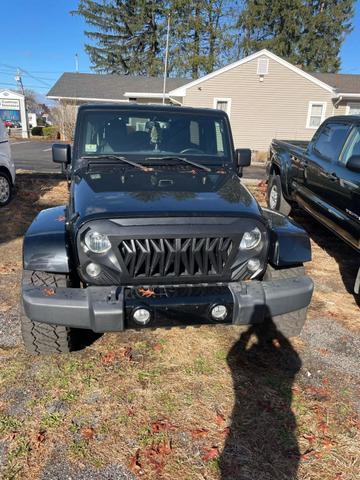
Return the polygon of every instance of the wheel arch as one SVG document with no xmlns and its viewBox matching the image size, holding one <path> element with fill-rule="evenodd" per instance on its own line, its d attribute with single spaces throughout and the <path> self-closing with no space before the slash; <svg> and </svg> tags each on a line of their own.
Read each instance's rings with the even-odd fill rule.
<svg viewBox="0 0 360 480">
<path fill-rule="evenodd" d="M 311 260 L 311 246 L 309 237 L 306 231 L 300 226 L 286 216 L 278 212 L 275 212 L 267 208 L 263 208 L 263 216 L 268 219 L 269 231 L 269 247 L 268 260 L 271 265 L 278 268 L 296 266 Z"/>
<path fill-rule="evenodd" d="M 68 235 L 65 222 L 66 216 L 66 206 L 60 206 L 41 211 L 34 220 L 25 234 L 23 245 L 23 266 L 25 270 L 38 271 L 57 273 L 71 273 L 72 267 L 70 248 L 70 243 L 68 240 Z"/>
<path fill-rule="evenodd" d="M 2 165 L 0 165 L 0 173 L 1 173 L 5 174 L 8 178 L 12 186 L 14 186 L 12 176 L 10 171 L 6 166 Z"/>
</svg>

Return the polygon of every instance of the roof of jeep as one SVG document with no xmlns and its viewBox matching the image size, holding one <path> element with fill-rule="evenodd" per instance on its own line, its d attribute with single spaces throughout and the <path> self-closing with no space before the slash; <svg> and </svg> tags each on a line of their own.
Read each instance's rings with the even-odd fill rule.
<svg viewBox="0 0 360 480">
<path fill-rule="evenodd" d="M 173 105 L 142 104 L 128 103 L 130 104 L 120 102 L 119 103 L 103 104 L 84 104 L 79 107 L 79 111 L 88 110 L 117 110 L 140 111 L 145 111 L 172 112 L 180 111 L 186 113 L 196 113 L 205 114 L 207 113 L 212 115 L 214 114 L 226 116 L 227 115 L 224 111 L 217 109 L 194 107 L 188 107 Z"/>
</svg>

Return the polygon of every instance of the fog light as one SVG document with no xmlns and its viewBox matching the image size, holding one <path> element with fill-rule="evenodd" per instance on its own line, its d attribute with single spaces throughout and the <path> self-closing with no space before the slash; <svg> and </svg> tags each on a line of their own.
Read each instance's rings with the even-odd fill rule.
<svg viewBox="0 0 360 480">
<path fill-rule="evenodd" d="M 139 308 L 135 310 L 132 315 L 134 321 L 139 324 L 141 325 L 145 325 L 148 324 L 151 318 L 151 314 L 150 314 L 149 310 L 148 310 L 144 308 Z"/>
<path fill-rule="evenodd" d="M 249 260 L 247 266 L 249 271 L 254 272 L 258 271 L 260 268 L 260 260 L 255 258 Z"/>
<path fill-rule="evenodd" d="M 100 274 L 101 270 L 101 267 L 97 264 L 93 263 L 89 263 L 86 268 L 86 271 L 88 275 L 92 277 L 96 277 Z"/>
<path fill-rule="evenodd" d="M 211 310 L 211 315 L 213 318 L 214 319 L 220 321 L 225 320 L 225 319 L 227 316 L 228 312 L 226 306 L 222 305 L 215 305 Z"/>
</svg>

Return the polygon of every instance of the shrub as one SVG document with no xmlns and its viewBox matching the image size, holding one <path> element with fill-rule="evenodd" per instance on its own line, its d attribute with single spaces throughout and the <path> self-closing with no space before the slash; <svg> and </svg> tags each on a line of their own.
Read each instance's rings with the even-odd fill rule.
<svg viewBox="0 0 360 480">
<path fill-rule="evenodd" d="M 50 126 L 48 127 L 44 127 L 43 129 L 43 133 L 44 137 L 54 140 L 55 140 L 60 138 L 59 134 L 59 130 L 57 126 Z"/>
<path fill-rule="evenodd" d="M 43 128 L 39 126 L 35 127 L 34 126 L 31 130 L 32 137 L 33 136 L 43 136 Z"/>
</svg>

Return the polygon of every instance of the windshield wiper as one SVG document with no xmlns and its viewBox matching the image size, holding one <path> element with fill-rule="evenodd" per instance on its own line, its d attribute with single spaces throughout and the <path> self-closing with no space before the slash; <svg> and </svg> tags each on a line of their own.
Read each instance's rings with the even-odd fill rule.
<svg viewBox="0 0 360 480">
<path fill-rule="evenodd" d="M 119 156 L 110 154 L 105 154 L 101 155 L 81 156 L 80 159 L 91 160 L 107 159 L 120 161 L 140 169 L 144 171 L 147 171 L 146 167 L 139 163 L 135 162 L 132 161 L 123 156 Z"/>
<path fill-rule="evenodd" d="M 192 161 L 184 157 L 178 156 L 161 156 L 157 157 L 149 157 L 145 158 L 145 160 L 150 161 L 154 161 L 165 160 L 163 161 L 172 160 L 179 160 L 196 167 L 204 170 L 208 172 L 211 172 L 211 168 L 207 167 L 206 166 Z"/>
</svg>

